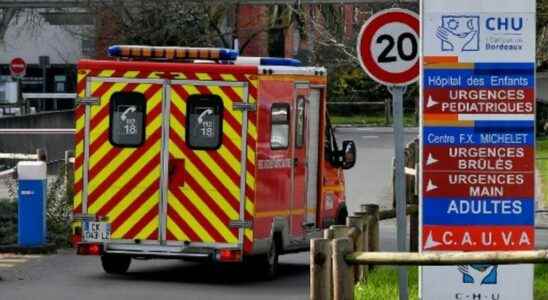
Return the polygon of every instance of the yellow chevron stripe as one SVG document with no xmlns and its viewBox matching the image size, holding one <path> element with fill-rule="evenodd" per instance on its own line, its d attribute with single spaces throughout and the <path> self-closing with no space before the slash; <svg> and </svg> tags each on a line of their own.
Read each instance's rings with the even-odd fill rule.
<svg viewBox="0 0 548 300">
<path fill-rule="evenodd" d="M 122 188 L 138 173 L 145 164 L 154 159 L 154 157 L 159 155 L 161 148 L 161 139 L 158 139 L 148 151 L 132 164 L 129 169 L 125 170 L 124 175 L 120 177 L 108 187 L 107 191 L 103 191 L 101 195 L 89 208 L 92 213 L 96 212 L 110 200 L 112 196 Z M 90 194 L 94 191 L 116 171 L 118 170 L 119 166 L 126 159 L 121 159 L 119 154 L 113 161 L 122 161 L 115 166 L 111 163 L 91 180 L 89 186 Z M 160 170 L 158 167 L 153 173 L 158 177 L 160 176 Z M 132 152 L 136 151 L 134 148 Z"/>
<path fill-rule="evenodd" d="M 98 150 L 90 157 L 90 169 L 94 167 L 96 163 L 102 160 L 103 158 L 113 147 L 109 142 L 105 142 Z M 109 117 L 107 117 L 91 131 L 90 136 L 92 141 L 96 140 L 100 135 L 109 130 Z M 147 114 L 160 104 L 162 99 L 161 96 L 161 91 L 159 91 L 147 101 Z M 141 84 L 136 89 L 137 92 L 143 93 L 152 85 L 146 84 Z M 154 129 L 146 128 L 147 136 L 154 132 L 155 128 Z M 150 123 L 148 127 L 151 127 Z"/>
<path fill-rule="evenodd" d="M 185 220 L 188 225 L 198 236 L 202 241 L 207 242 L 214 242 L 214 240 L 209 234 L 194 217 L 179 201 L 173 199 L 177 198 L 169 191 L 169 199 L 172 201 L 168 201 L 172 207 L 183 220 Z"/>
<path fill-rule="evenodd" d="M 218 95 L 222 98 L 224 107 L 229 113 L 233 115 L 237 122 L 241 125 L 242 114 L 240 111 L 236 111 L 232 110 L 232 102 L 229 97 L 225 95 L 219 87 L 212 88 L 208 87 L 212 94 Z M 239 133 L 225 120 L 223 120 L 223 129 L 224 133 L 230 140 L 234 142 L 237 147 L 239 147 L 241 143 L 241 137 Z M 196 94 L 200 94 L 196 87 L 191 85 L 182 85 L 183 89 L 190 95 Z M 251 159 L 251 162 L 255 163 L 255 150 L 248 146 L 248 155 Z M 183 110 L 186 111 L 186 109 Z"/>
<path fill-rule="evenodd" d="M 79 192 L 74 194 L 73 201 L 73 208 L 75 208 L 82 204 L 82 191 Z"/>
<path fill-rule="evenodd" d="M 219 165 L 208 155 L 206 151 L 194 151 L 194 153 L 208 168 L 211 172 L 217 176 L 220 181 L 224 184 L 229 192 L 237 199 L 239 199 L 239 186 L 236 185 Z M 180 133 L 184 138 L 185 130 L 183 126 L 175 117 L 171 118 L 171 123 L 176 132 Z M 237 175 L 240 173 L 239 166 L 238 167 Z"/>
<path fill-rule="evenodd" d="M 113 208 L 107 215 L 110 221 L 117 219 L 139 196 L 142 192 L 153 184 L 157 184 L 160 176 L 160 165 L 158 164 L 152 171 L 143 178 L 139 185 L 133 186 L 129 192 L 121 199 L 118 202 Z M 112 196 L 113 194 L 109 195 Z"/>
<path fill-rule="evenodd" d="M 190 241 L 190 239 L 179 227 L 168 215 L 167 222 L 167 229 L 173 234 L 177 241 Z"/>
<path fill-rule="evenodd" d="M 137 150 L 133 148 L 125 148 L 118 153 L 115 159 L 114 159 L 94 177 L 90 178 L 89 185 L 89 193 L 91 193 L 105 180 L 133 153 Z M 161 117 L 157 116 L 147 127 L 147 138 L 159 128 L 161 127 Z M 153 152 L 156 151 L 156 156 L 160 151 L 160 139 L 147 151 L 146 155 L 148 160 L 149 158 L 154 155 Z M 99 159 L 98 155 L 92 155 L 93 160 Z M 139 161 L 142 161 L 141 157 Z M 94 164 L 98 162 L 95 161 Z"/>
<path fill-rule="evenodd" d="M 245 229 L 244 232 L 245 236 L 251 241 L 253 241 L 253 230 L 251 229 Z"/>
<path fill-rule="evenodd" d="M 125 78 L 134 78 L 138 76 L 140 72 L 138 71 L 128 71 L 122 76 Z"/>
<path fill-rule="evenodd" d="M 209 74 L 205 73 L 196 73 L 196 77 L 200 80 L 212 80 Z"/>
<path fill-rule="evenodd" d="M 105 70 L 101 71 L 98 75 L 98 77 L 111 77 L 112 75 L 115 71 L 113 70 Z"/>
<path fill-rule="evenodd" d="M 194 179 L 204 190 L 220 207 L 229 219 L 235 219 L 239 217 L 239 213 L 226 201 L 218 191 L 202 173 L 189 159 L 185 159 L 185 168 L 188 174 L 192 174 Z M 176 144 L 170 143 L 170 151 L 175 158 L 186 158 Z"/>
<path fill-rule="evenodd" d="M 236 77 L 234 75 L 230 74 L 221 74 L 221 78 L 225 81 L 237 81 Z"/>
<path fill-rule="evenodd" d="M 256 141 L 257 135 L 257 130 L 255 126 L 252 122 L 248 122 L 248 132 Z M 240 97 L 238 98 L 243 99 L 244 97 L 243 88 L 229 87 Z M 254 103 L 254 101 L 249 101 L 250 103 Z M 232 104 L 230 104 L 230 108 L 232 108 Z M 241 118 L 237 120 L 239 121 L 242 119 Z M 221 89 L 221 93 L 225 94 L 223 93 Z M 252 97 L 250 96 L 249 96 L 250 98 Z"/>
<path fill-rule="evenodd" d="M 172 75 L 174 79 L 181 80 L 187 79 L 187 77 L 184 73 L 180 72 L 171 72 Z"/>
<path fill-rule="evenodd" d="M 187 186 L 181 189 L 185 195 L 203 215 L 204 217 L 218 232 L 226 240 L 230 243 L 237 243 L 238 239 L 227 227 L 219 218 L 209 207 L 195 192 L 191 187 Z"/>
<path fill-rule="evenodd" d="M 240 158 L 235 158 L 232 154 L 225 146 L 221 146 L 217 151 L 225 160 L 238 175 L 240 174 Z M 186 111 L 186 102 L 176 93 L 172 93 L 172 99 L 174 106 L 180 110 L 181 114 L 185 115 Z M 175 119 L 177 121 L 174 125 L 177 127 L 175 131 L 179 133 L 184 139 L 185 133 L 185 129 L 183 125 L 179 121 Z M 239 136 L 235 137 L 235 133 L 229 138 L 233 141 L 238 140 Z M 254 179 L 253 174 L 248 173 L 251 177 L 251 181 L 247 182 L 254 185 Z M 225 122 L 223 124 L 224 128 L 231 128 L 230 125 Z M 239 148 L 239 143 L 235 145 Z M 253 153 L 251 156 L 247 155 L 254 158 Z M 251 147 L 247 149 L 252 149 Z M 253 165 L 254 161 L 252 159 Z M 241 138 L 240 141 L 241 144 Z"/>
<path fill-rule="evenodd" d="M 77 79 L 77 83 L 83 82 L 82 81 L 82 80 L 86 80 L 85 78 L 87 77 L 90 72 L 89 70 L 78 70 Z M 78 97 L 85 97 L 86 89 L 84 88 L 78 93 Z"/>
<path fill-rule="evenodd" d="M 134 239 L 139 239 L 144 240 L 148 238 L 154 231 L 158 231 L 159 227 L 159 219 L 158 215 L 152 219 L 149 223 L 142 228 L 140 232 L 135 235 Z"/>
<path fill-rule="evenodd" d="M 255 207 L 253 202 L 248 198 L 246 198 L 245 206 L 245 210 L 252 216 L 254 216 L 255 212 Z"/>
<path fill-rule="evenodd" d="M 112 233 L 111 238 L 114 239 L 118 239 L 122 238 L 124 234 L 125 234 L 134 227 L 137 222 L 147 213 L 152 209 L 158 209 L 159 199 L 159 191 L 154 194 L 138 209 L 119 227 Z"/>
</svg>

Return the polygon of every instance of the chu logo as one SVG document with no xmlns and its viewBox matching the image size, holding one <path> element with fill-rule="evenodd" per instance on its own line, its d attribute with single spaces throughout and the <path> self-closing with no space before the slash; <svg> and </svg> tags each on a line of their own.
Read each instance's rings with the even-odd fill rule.
<svg viewBox="0 0 548 300">
<path fill-rule="evenodd" d="M 497 284 L 497 265 L 479 264 L 474 264 L 472 265 L 462 265 L 458 266 L 458 270 L 462 275 L 462 282 L 466 284 L 483 285 L 490 285 Z"/>
<path fill-rule="evenodd" d="M 437 28 L 436 37 L 441 40 L 441 51 L 447 51 L 459 52 L 468 51 L 480 51 L 480 16 L 452 15 L 447 15 L 442 17 L 441 26 Z"/>
</svg>

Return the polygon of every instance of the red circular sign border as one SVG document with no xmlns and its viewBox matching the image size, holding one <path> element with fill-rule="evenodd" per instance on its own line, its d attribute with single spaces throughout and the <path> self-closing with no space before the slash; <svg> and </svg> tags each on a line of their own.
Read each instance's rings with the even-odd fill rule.
<svg viewBox="0 0 548 300">
<path fill-rule="evenodd" d="M 26 72 L 27 65 L 24 59 L 20 57 L 14 57 L 10 62 L 9 68 L 12 75 L 13 76 L 23 76 Z M 20 71 L 14 70 L 13 65 L 16 63 L 22 63 L 24 66 Z"/>
<path fill-rule="evenodd" d="M 419 73 L 419 69 L 420 59 L 414 65 L 406 71 L 398 73 L 393 73 L 383 70 L 372 57 L 370 43 L 375 33 L 383 26 L 389 23 L 396 22 L 402 23 L 412 28 L 419 37 L 420 25 L 418 17 L 414 12 L 407 10 L 396 8 L 384 10 L 374 15 L 363 25 L 358 38 L 357 49 L 358 55 L 362 68 L 376 81 L 386 85 L 406 85 L 417 80 Z"/>
</svg>

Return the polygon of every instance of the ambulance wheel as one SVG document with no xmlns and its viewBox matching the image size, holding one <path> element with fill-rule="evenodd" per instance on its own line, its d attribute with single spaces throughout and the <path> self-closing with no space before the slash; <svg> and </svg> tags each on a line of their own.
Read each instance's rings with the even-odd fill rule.
<svg viewBox="0 0 548 300">
<path fill-rule="evenodd" d="M 264 256 L 262 270 L 264 275 L 266 279 L 271 279 L 275 278 L 278 272 L 279 262 L 279 255 L 280 247 L 279 243 L 278 238 L 275 237 L 272 242 L 269 252 Z"/>
<path fill-rule="evenodd" d="M 346 220 L 348 216 L 348 212 L 345 204 L 339 210 L 336 217 L 335 224 L 338 225 L 346 225 Z"/>
<path fill-rule="evenodd" d="M 264 254 L 248 257 L 247 261 L 254 272 L 260 279 L 270 280 L 276 277 L 278 270 L 278 259 L 280 250 L 280 246 L 279 239 L 275 236 L 271 244 L 270 248 L 268 252 Z"/>
<path fill-rule="evenodd" d="M 125 274 L 129 268 L 131 261 L 131 257 L 122 255 L 110 255 L 102 255 L 101 258 L 102 266 L 105 272 L 109 274 Z"/>
</svg>

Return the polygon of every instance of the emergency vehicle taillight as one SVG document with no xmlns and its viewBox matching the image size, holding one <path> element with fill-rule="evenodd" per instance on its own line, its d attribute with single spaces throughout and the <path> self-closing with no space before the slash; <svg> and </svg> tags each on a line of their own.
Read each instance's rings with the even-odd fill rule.
<svg viewBox="0 0 548 300">
<path fill-rule="evenodd" d="M 102 254 L 102 250 L 103 248 L 101 244 L 93 243 L 79 243 L 77 247 L 77 254 L 80 255 L 100 255 Z"/>
<path fill-rule="evenodd" d="M 238 56 L 238 52 L 232 49 L 218 48 L 207 48 L 185 47 L 146 46 L 132 45 L 115 45 L 108 48 L 108 55 L 112 57 L 126 58 L 159 59 L 165 59 L 169 60 L 174 59 L 192 59 L 211 60 L 234 61 Z"/>
<path fill-rule="evenodd" d="M 217 256 L 218 261 L 225 262 L 240 262 L 241 260 L 241 252 L 240 250 L 230 249 L 220 249 Z"/>
</svg>

